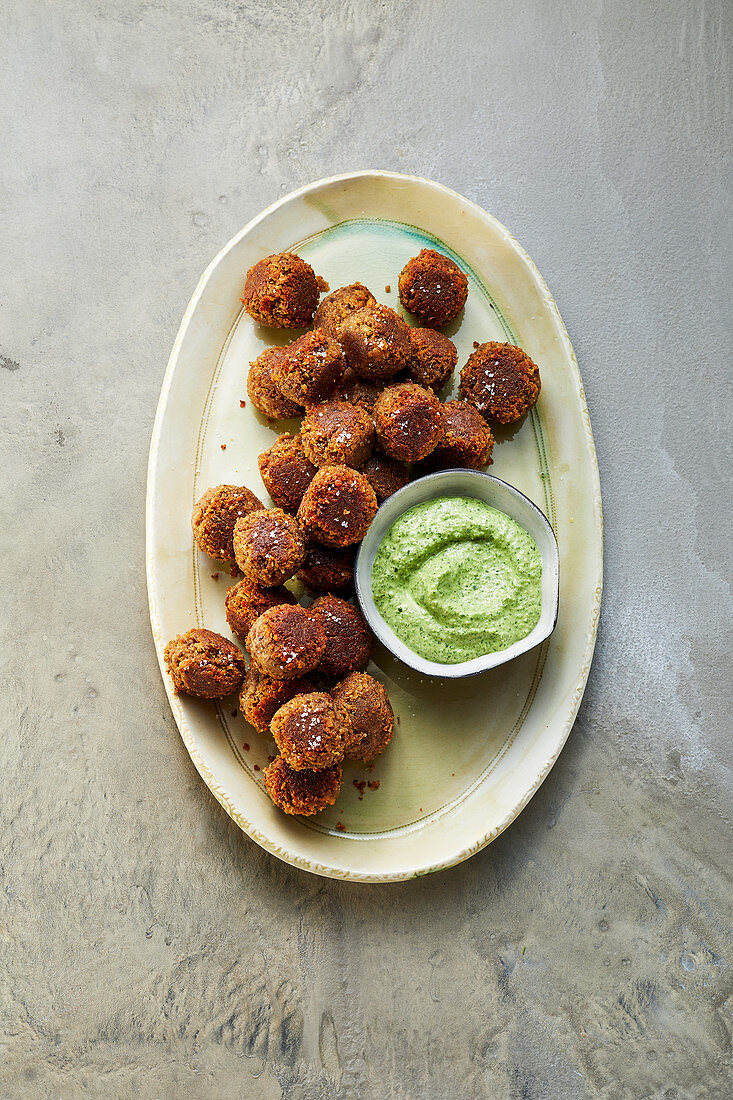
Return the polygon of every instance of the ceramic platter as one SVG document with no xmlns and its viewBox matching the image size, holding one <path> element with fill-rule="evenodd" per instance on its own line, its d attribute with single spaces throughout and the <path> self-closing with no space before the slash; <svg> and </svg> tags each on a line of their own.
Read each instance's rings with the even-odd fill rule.
<svg viewBox="0 0 733 1100">
<path fill-rule="evenodd" d="M 170 703 L 185 744 L 198 771 L 226 812 L 251 838 L 278 858 L 312 873 L 357 881 L 387 882 L 406 879 L 457 864 L 485 847 L 515 819 L 545 778 L 567 739 L 582 697 L 594 649 L 602 585 L 602 522 L 599 480 L 589 418 L 576 359 L 554 301 L 533 263 L 502 225 L 471 202 L 432 181 L 381 172 L 364 172 L 318 181 L 282 199 L 245 227 L 210 264 L 196 289 L 176 339 L 160 397 L 150 453 L 147 507 L 147 570 L 152 628 Z M 198 624 L 230 636 L 223 606 L 230 575 L 194 548 L 190 524 L 192 504 L 207 487 L 226 482 L 246 485 L 267 501 L 256 460 L 282 430 L 297 430 L 297 421 L 270 425 L 245 401 L 248 364 L 270 343 L 286 343 L 294 336 L 255 325 L 239 301 L 248 268 L 262 256 L 285 250 L 297 251 L 335 288 L 359 280 L 381 301 L 398 310 L 397 281 L 402 266 L 423 247 L 436 248 L 454 258 L 470 278 L 465 313 L 445 330 L 457 345 L 460 368 L 476 341 L 499 340 L 520 344 L 541 367 L 542 391 L 538 404 L 519 426 L 499 433 L 491 473 L 517 487 L 545 511 L 557 534 L 560 557 L 560 602 L 557 629 L 547 642 L 505 665 L 467 681 L 426 680 L 378 647 L 370 671 L 386 685 L 397 719 L 395 738 L 372 770 L 346 764 L 342 793 L 335 806 L 311 819 L 287 817 L 273 806 L 263 788 L 262 771 L 275 745 L 234 714 L 236 699 L 217 704 L 174 694 L 162 661 L 166 640 Z M 379 790 L 366 789 L 361 800 L 353 780 L 379 780 Z"/>
</svg>

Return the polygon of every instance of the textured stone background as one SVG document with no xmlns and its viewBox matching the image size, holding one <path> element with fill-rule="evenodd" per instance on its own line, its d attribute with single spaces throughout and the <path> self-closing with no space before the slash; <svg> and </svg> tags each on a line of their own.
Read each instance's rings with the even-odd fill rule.
<svg viewBox="0 0 733 1100">
<path fill-rule="evenodd" d="M 0 176 L 0 375 L 4 721 L 0 917 L 1 1096 L 5 1097 L 276 1098 L 727 1098 L 731 1095 L 730 814 L 729 588 L 730 540 L 730 60 L 733 8 L 727 0 L 446 2 L 162 0 L 0 0 L 3 65 Z M 558 764 L 523 816 L 489 849 L 454 871 L 392 888 L 337 884 L 295 872 L 264 854 L 229 822 L 193 769 L 171 719 L 150 641 L 144 577 L 144 492 L 148 443 L 160 384 L 177 325 L 200 274 L 218 248 L 275 197 L 322 175 L 364 166 L 433 176 L 478 201 L 512 228 L 551 284 L 580 360 L 599 450 L 607 539 L 605 606 L 596 657 L 580 717 Z"/>
</svg>

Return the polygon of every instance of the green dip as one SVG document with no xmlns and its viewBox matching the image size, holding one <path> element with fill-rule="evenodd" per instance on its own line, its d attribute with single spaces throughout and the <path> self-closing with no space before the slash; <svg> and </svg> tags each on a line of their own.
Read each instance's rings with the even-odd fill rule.
<svg viewBox="0 0 733 1100">
<path fill-rule="evenodd" d="M 507 515 L 472 497 L 443 497 L 420 504 L 401 515 L 389 529 L 378 548 L 373 565 L 371 581 L 375 606 L 400 640 L 420 656 L 439 663 L 454 664 L 504 649 L 529 634 L 540 618 L 542 564 L 539 549 L 529 534 Z"/>
</svg>

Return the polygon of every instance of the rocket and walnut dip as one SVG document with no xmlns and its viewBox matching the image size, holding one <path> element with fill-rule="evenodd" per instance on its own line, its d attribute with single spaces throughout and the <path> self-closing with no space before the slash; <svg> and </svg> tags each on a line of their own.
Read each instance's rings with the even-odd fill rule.
<svg viewBox="0 0 733 1100">
<path fill-rule="evenodd" d="M 379 545 L 372 568 L 372 594 L 378 610 L 397 636 L 417 654 L 436 663 L 453 664 L 505 649 L 529 634 L 541 616 L 541 555 L 532 537 L 507 515 L 472 497 L 443 497 L 418 505 L 398 517 Z"/>
<path fill-rule="evenodd" d="M 243 579 L 226 593 L 226 618 L 250 659 L 229 639 L 203 628 L 189 631 L 168 643 L 164 656 L 176 690 L 215 700 L 241 689 L 240 710 L 256 731 L 272 735 L 280 753 L 263 772 L 264 785 L 275 805 L 288 814 L 311 815 L 334 803 L 340 793 L 344 758 L 371 766 L 393 737 L 394 716 L 385 687 L 366 671 L 374 641 L 358 609 L 342 597 L 352 593 L 355 552 L 381 503 L 410 480 L 432 469 L 459 467 L 479 469 L 490 463 L 494 440 L 489 422 L 512 423 L 531 409 L 540 392 L 539 370 L 523 350 L 508 344 L 479 344 L 460 373 L 460 399 L 444 403 L 439 394 L 453 376 L 458 356 L 452 340 L 436 330 L 458 316 L 466 300 L 469 281 L 453 259 L 428 248 L 407 262 L 399 278 L 400 305 L 419 322 L 415 328 L 358 282 L 318 300 L 329 286 L 295 253 L 280 253 L 258 261 L 249 272 L 241 301 L 256 323 L 284 330 L 312 327 L 286 347 L 269 347 L 251 364 L 247 384 L 248 400 L 268 422 L 305 416 L 300 434 L 283 433 L 258 460 L 262 479 L 277 507 L 268 509 L 248 488 L 225 484 L 207 490 L 193 510 L 192 527 L 198 550 L 241 570 Z M 455 663 L 505 648 L 530 632 L 540 616 L 541 561 L 534 540 L 507 516 L 469 497 L 432 500 L 399 516 L 381 543 L 373 565 L 372 582 L 376 605 L 397 636 L 417 654 L 442 663 Z M 317 599 L 310 608 L 300 605 L 285 584 L 296 577 Z"/>
</svg>

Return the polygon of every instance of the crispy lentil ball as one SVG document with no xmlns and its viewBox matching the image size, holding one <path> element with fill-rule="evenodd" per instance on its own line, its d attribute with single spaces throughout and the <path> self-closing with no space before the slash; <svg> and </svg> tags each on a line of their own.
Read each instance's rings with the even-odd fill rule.
<svg viewBox="0 0 733 1100">
<path fill-rule="evenodd" d="M 374 490 L 377 500 L 380 505 L 390 496 L 409 482 L 410 476 L 408 469 L 403 463 L 389 458 L 380 454 L 376 454 L 366 462 L 361 471 Z"/>
<path fill-rule="evenodd" d="M 295 696 L 315 692 L 315 686 L 305 677 L 298 677 L 288 680 L 277 680 L 263 674 L 252 664 L 246 674 L 239 701 L 241 711 L 247 721 L 260 733 L 267 733 L 273 716 L 280 707 Z"/>
<path fill-rule="evenodd" d="M 303 537 L 296 520 L 281 509 L 262 509 L 238 520 L 235 526 L 233 539 L 237 565 L 246 580 L 263 587 L 275 587 L 295 575 L 305 558 L 305 546 Z"/>
<path fill-rule="evenodd" d="M 280 755 L 262 772 L 265 786 L 274 804 L 286 814 L 310 816 L 335 803 L 341 788 L 342 778 L 342 767 L 338 765 L 316 771 L 308 770 L 293 771 L 284 760 Z"/>
<path fill-rule="evenodd" d="M 314 323 L 316 327 L 322 327 L 332 338 L 337 339 L 339 329 L 343 321 L 354 312 L 362 308 L 375 305 L 376 300 L 368 288 L 357 282 L 334 291 L 322 300 L 315 314 Z"/>
<path fill-rule="evenodd" d="M 454 343 L 441 333 L 429 328 L 412 328 L 410 333 L 412 354 L 408 370 L 411 380 L 420 385 L 436 392 L 446 385 L 452 375 L 457 362 L 457 351 Z"/>
<path fill-rule="evenodd" d="M 319 301 L 320 291 L 318 281 L 311 266 L 294 253 L 285 252 L 266 257 L 253 265 L 248 272 L 242 299 L 246 310 L 255 321 L 267 326 L 288 329 L 303 327 L 311 323 Z"/>
<path fill-rule="evenodd" d="M 320 468 L 306 491 L 298 511 L 298 520 L 308 537 L 324 545 L 339 548 L 359 542 L 365 535 L 377 510 L 376 496 L 370 484 L 362 474 L 345 466 L 329 466 Z"/>
<path fill-rule="evenodd" d="M 321 329 L 315 329 L 297 339 L 284 350 L 284 354 L 277 357 L 273 365 L 273 378 L 277 386 L 286 398 L 301 405 L 313 404 L 327 399 L 341 378 L 346 365 L 343 353 L 339 345 Z"/>
<path fill-rule="evenodd" d="M 347 713 L 355 737 L 346 746 L 345 755 L 363 763 L 371 763 L 387 746 L 392 739 L 394 726 L 394 715 L 386 690 L 379 682 L 367 673 L 353 671 L 331 690 L 331 695 L 337 705 Z"/>
<path fill-rule="evenodd" d="M 381 384 L 360 379 L 351 368 L 347 367 L 340 382 L 334 391 L 333 400 L 345 401 L 364 409 L 367 413 L 371 414 L 375 403 L 383 388 Z"/>
<path fill-rule="evenodd" d="M 444 435 L 442 441 L 427 461 L 437 467 L 447 468 L 458 467 L 480 469 L 492 462 L 491 455 L 494 444 L 493 435 L 487 423 L 475 407 L 467 402 L 455 400 L 443 403 Z"/>
<path fill-rule="evenodd" d="M 361 613 L 347 601 L 331 595 L 325 595 L 315 601 L 310 608 L 311 613 L 319 618 L 326 632 L 327 644 L 319 666 L 319 671 L 328 676 L 341 677 L 350 672 L 363 669 L 367 666 L 373 649 L 373 638 Z"/>
<path fill-rule="evenodd" d="M 265 508 L 263 504 L 247 487 L 223 484 L 206 490 L 194 506 L 191 521 L 195 542 L 200 550 L 218 560 L 233 564 L 235 560 L 233 544 L 233 534 L 236 520 L 256 510 Z"/>
<path fill-rule="evenodd" d="M 400 274 L 398 282 L 400 300 L 405 309 L 417 316 L 426 326 L 439 327 L 447 323 L 457 316 L 465 304 L 468 292 L 468 278 L 451 259 L 433 249 L 422 249 L 418 255 L 409 260 Z"/>
<path fill-rule="evenodd" d="M 479 346 L 469 358 L 461 372 L 460 387 L 461 396 L 477 408 L 484 416 L 491 417 L 505 424 L 516 421 L 528 411 L 537 401 L 541 387 L 539 368 L 521 348 L 507 343 L 488 342 Z"/>
<path fill-rule="evenodd" d="M 301 432 L 303 448 L 307 457 L 315 466 L 340 465 L 358 468 L 368 459 L 372 452 L 375 434 L 371 416 L 361 407 L 347 402 L 331 400 L 309 408 L 302 424 Z"/>
<path fill-rule="evenodd" d="M 266 588 L 261 587 L 245 579 L 230 587 L 227 592 L 225 600 L 225 612 L 228 623 L 233 632 L 245 639 L 255 621 L 262 613 L 270 608 L 284 604 L 293 604 L 297 602 L 293 594 L 283 586 Z"/>
<path fill-rule="evenodd" d="M 287 433 L 279 436 L 273 445 L 258 457 L 258 466 L 262 480 L 274 503 L 284 511 L 293 513 L 297 511 L 304 493 L 316 472 L 316 468 L 306 456 L 303 449 L 301 435 L 292 436 Z"/>
<path fill-rule="evenodd" d="M 330 695 L 320 692 L 297 695 L 278 709 L 271 720 L 270 731 L 282 756 L 293 770 L 313 769 L 317 770 L 337 764 L 343 760 L 345 745 L 353 734 L 345 714 L 334 702 Z"/>
<path fill-rule="evenodd" d="M 222 698 L 240 689 L 245 673 L 245 658 L 234 643 L 217 633 L 201 628 L 194 628 L 171 640 L 165 647 L 164 658 L 177 692 L 205 698 Z"/>
<path fill-rule="evenodd" d="M 273 370 L 274 365 L 287 349 L 276 347 L 265 349 L 250 365 L 247 381 L 247 390 L 250 401 L 256 410 L 269 419 L 290 419 L 300 415 L 302 410 L 299 405 L 283 396 L 275 382 Z"/>
<path fill-rule="evenodd" d="M 275 679 L 292 679 L 317 668 L 326 647 L 326 637 L 323 625 L 301 606 L 282 605 L 267 610 L 255 621 L 247 637 L 246 646 L 254 662 L 263 673 Z"/>
<path fill-rule="evenodd" d="M 306 544 L 306 559 L 296 577 L 314 594 L 324 594 L 334 592 L 349 592 L 354 590 L 354 567 L 356 551 L 354 546 L 341 549 L 326 547 L 310 540 Z"/>
<path fill-rule="evenodd" d="M 413 383 L 400 383 L 385 390 L 376 403 L 374 411 L 374 419 L 379 446 L 390 457 L 403 462 L 416 462 L 430 454 L 440 442 L 443 434 L 442 405 L 433 392 Z"/>
<path fill-rule="evenodd" d="M 394 311 L 382 304 L 357 310 L 344 320 L 339 331 L 339 339 L 349 365 L 359 377 L 373 381 L 383 381 L 389 379 L 399 370 L 407 366 L 411 358 L 410 329 L 406 322 Z"/>
</svg>

